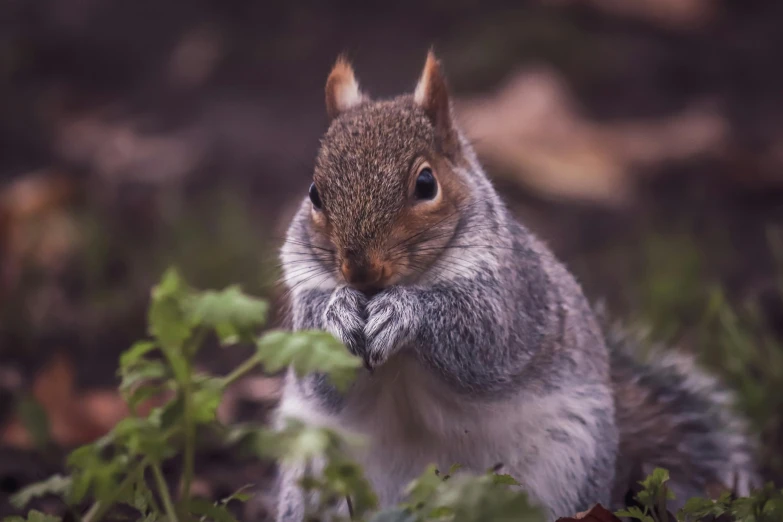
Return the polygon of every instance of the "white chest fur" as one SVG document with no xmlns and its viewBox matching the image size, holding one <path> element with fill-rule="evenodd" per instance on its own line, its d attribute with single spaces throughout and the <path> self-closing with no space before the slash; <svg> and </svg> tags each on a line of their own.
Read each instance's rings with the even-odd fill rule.
<svg viewBox="0 0 783 522">
<path fill-rule="evenodd" d="M 372 375 L 362 374 L 347 398 L 344 409 L 336 416 L 327 415 L 294 392 L 295 388 L 289 387 L 281 405 L 281 414 L 299 417 L 308 421 L 351 430 L 367 437 L 369 444 L 356 455 L 379 496 L 382 505 L 390 505 L 399 501 L 407 484 L 432 463 L 444 471 L 454 464 L 460 464 L 465 471 L 482 472 L 499 463 L 503 463 L 503 470 L 521 481 L 531 496 L 556 513 L 568 513 L 576 499 L 569 498 L 569 481 L 587 474 L 586 464 L 592 461 L 596 451 L 593 421 L 587 413 L 602 403 L 603 390 L 574 388 L 542 397 L 516 396 L 493 402 L 478 402 L 459 395 L 437 380 L 411 357 L 400 355 L 390 360 Z"/>
</svg>

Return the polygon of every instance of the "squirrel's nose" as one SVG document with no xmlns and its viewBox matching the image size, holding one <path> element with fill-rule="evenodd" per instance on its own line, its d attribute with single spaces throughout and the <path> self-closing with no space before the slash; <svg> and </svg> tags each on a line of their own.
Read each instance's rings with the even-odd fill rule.
<svg viewBox="0 0 783 522">
<path fill-rule="evenodd" d="M 383 287 L 383 283 L 386 278 L 385 268 L 383 264 L 375 260 L 364 259 L 351 257 L 346 257 L 341 264 L 341 272 L 347 283 L 351 286 L 363 292 L 379 290 Z"/>
</svg>

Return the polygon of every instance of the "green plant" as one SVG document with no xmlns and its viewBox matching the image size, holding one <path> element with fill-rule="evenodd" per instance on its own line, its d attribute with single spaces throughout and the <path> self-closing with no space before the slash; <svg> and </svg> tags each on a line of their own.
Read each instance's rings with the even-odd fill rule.
<svg viewBox="0 0 783 522">
<path fill-rule="evenodd" d="M 669 472 L 663 469 L 657 468 L 645 480 L 640 482 L 643 489 L 637 494 L 635 498 L 641 507 L 637 506 L 630 507 L 625 510 L 617 512 L 617 516 L 624 516 L 644 522 L 676 522 L 676 519 L 667 511 L 667 501 L 675 498 L 673 493 L 667 488 L 666 483 L 669 479 Z"/>
<path fill-rule="evenodd" d="M 669 474 L 666 470 L 658 468 L 641 483 L 642 488 L 635 497 L 639 505 L 617 512 L 616 515 L 644 522 L 702 522 L 713 521 L 722 516 L 721 520 L 739 522 L 778 522 L 783 519 L 783 490 L 776 489 L 772 484 L 768 484 L 749 497 L 735 498 L 728 492 L 721 494 L 718 499 L 694 498 L 688 500 L 676 516 L 667 510 L 666 502 L 675 498 L 674 494 L 669 490 L 666 484 L 669 479 Z"/>
<path fill-rule="evenodd" d="M 191 495 L 196 447 L 202 430 L 218 431 L 227 443 L 245 443 L 260 456 L 307 464 L 317 459 L 325 461 L 323 471 L 304 475 L 301 486 L 318 492 L 319 503 L 311 509 L 315 520 L 341 520 L 335 516 L 323 518 L 335 503 L 347 500 L 351 508 L 351 519 L 393 522 L 436 520 L 482 521 L 487 520 L 544 520 L 538 509 L 529 505 L 525 493 L 507 488 L 517 483 L 512 478 L 492 471 L 480 476 L 465 475 L 440 477 L 433 467 L 410 486 L 410 503 L 378 514 L 376 497 L 360 467 L 348 458 L 348 447 L 363 442 L 351 434 L 309 425 L 290 419 L 282 429 L 241 426 L 221 426 L 215 416 L 225 388 L 259 366 L 273 373 L 291 366 L 299 375 L 315 372 L 326 374 L 337 388 L 346 389 L 362 362 L 331 336 L 323 331 L 285 332 L 272 330 L 257 336 L 267 317 L 267 302 L 246 295 L 235 285 L 220 291 L 198 291 L 188 286 L 177 270 L 169 269 L 152 292 L 148 318 L 149 339 L 138 342 L 121 355 L 118 373 L 121 378 L 120 389 L 133 414 L 100 440 L 76 449 L 67 457 L 69 476 L 58 475 L 23 489 L 12 500 L 20 509 L 36 496 L 58 494 L 71 506 L 73 516 L 87 522 L 96 522 L 107 517 L 120 504 L 134 508 L 140 521 L 235 520 L 227 504 L 248 498 L 244 490 L 217 501 Z M 225 377 L 195 372 L 193 361 L 209 334 L 215 334 L 223 347 L 252 343 L 256 348 L 252 356 Z M 172 486 L 164 474 L 164 463 L 181 458 L 181 470 Z M 152 397 L 167 397 L 165 403 L 142 416 L 140 406 Z M 58 519 L 37 511 L 29 511 L 27 518 L 11 517 L 15 521 L 45 521 Z"/>
<path fill-rule="evenodd" d="M 144 520 L 190 520 L 196 515 L 225 520 L 231 519 L 224 502 L 208 503 L 191 496 L 197 430 L 216 424 L 216 411 L 226 387 L 262 363 L 269 372 L 291 365 L 300 373 L 317 370 L 326 372 L 338 387 L 346 386 L 359 363 L 336 340 L 322 332 L 281 333 L 274 330 L 256 338 L 256 330 L 266 321 L 267 302 L 244 295 L 236 286 L 220 291 L 198 292 L 188 287 L 176 270 L 169 270 L 153 291 L 148 317 L 150 339 L 136 343 L 121 356 L 119 372 L 121 379 L 120 389 L 134 415 L 122 421 L 106 436 L 92 444 L 78 448 L 69 455 L 67 462 L 72 474 L 26 488 L 14 499 L 18 506 L 24 504 L 33 496 L 51 492 L 63 495 L 69 504 L 76 506 L 89 497 L 95 501 L 83 516 L 84 521 L 94 522 L 103 518 L 112 507 L 119 503 L 128 504 L 137 509 Z M 214 332 L 224 346 L 252 342 L 258 347 L 252 356 L 229 375 L 220 377 L 194 372 L 193 360 L 210 330 Z M 174 494 L 164 479 L 162 468 L 163 462 L 178 455 L 182 456 L 182 472 L 178 482 L 178 493 Z M 139 405 L 149 398 L 169 394 L 171 399 L 145 416 L 137 415 Z M 155 496 L 148 486 L 148 478 L 154 483 Z"/>
<path fill-rule="evenodd" d="M 130 506 L 137 514 L 127 519 L 142 521 L 235 521 L 228 504 L 249 498 L 246 487 L 218 501 L 192 495 L 196 446 L 205 429 L 219 433 L 226 444 L 243 444 L 260 456 L 298 464 L 309 470 L 301 479 L 301 487 L 317 493 L 317 501 L 308 508 L 308 521 L 347 521 L 346 517 L 335 514 L 335 505 L 345 502 L 349 507 L 348 519 L 365 522 L 542 522 L 547 518 L 540 508 L 530 503 L 516 479 L 492 469 L 483 474 L 460 473 L 458 464 L 442 475 L 433 465 L 409 485 L 404 503 L 378 511 L 377 497 L 359 465 L 349 458 L 350 448 L 365 442 L 351 433 L 309 425 L 291 418 L 277 430 L 254 426 L 222 426 L 215 416 L 225 388 L 259 366 L 269 373 L 292 367 L 297 374 L 324 373 L 340 390 L 349 386 L 362 362 L 328 333 L 319 331 L 258 333 L 266 320 L 267 302 L 246 295 L 235 285 L 220 291 L 198 291 L 188 286 L 176 270 L 168 270 L 153 291 L 148 317 L 150 339 L 138 342 L 122 354 L 119 367 L 120 387 L 133 415 L 118 424 L 108 435 L 71 453 L 68 458 L 69 475 L 57 475 L 21 490 L 12 500 L 20 509 L 36 497 L 49 494 L 61 496 L 70 505 L 72 519 L 93 522 L 115 516 L 118 505 Z M 748 498 L 691 499 L 675 518 L 666 508 L 666 501 L 674 497 L 667 488 L 668 472 L 659 468 L 643 482 L 635 506 L 616 514 L 645 522 L 697 522 L 720 516 L 739 522 L 770 522 L 783 520 L 783 493 L 770 485 Z M 224 377 L 195 372 L 193 360 L 209 334 L 214 334 L 224 348 L 247 343 L 255 346 L 254 354 Z M 32 509 L 25 517 L 9 517 L 8 522 L 50 522 L 61 519 Z M 167 397 L 163 405 L 142 416 L 140 405 L 151 397 Z M 174 477 L 165 478 L 164 463 L 181 459 L 181 471 Z M 316 460 L 324 463 L 318 472 L 311 466 Z"/>
</svg>

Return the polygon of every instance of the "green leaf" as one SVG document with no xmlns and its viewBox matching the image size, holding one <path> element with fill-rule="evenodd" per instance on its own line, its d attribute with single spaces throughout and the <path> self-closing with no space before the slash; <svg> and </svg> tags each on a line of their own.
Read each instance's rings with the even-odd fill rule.
<svg viewBox="0 0 783 522">
<path fill-rule="evenodd" d="M 363 471 L 357 464 L 344 460 L 330 462 L 325 468 L 323 474 L 325 482 L 330 490 L 341 497 L 351 497 L 355 517 L 361 518 L 368 512 L 377 506 L 378 500 L 369 482 L 364 475 Z"/>
<path fill-rule="evenodd" d="M 452 464 L 448 471 L 447 476 L 451 476 L 455 473 L 460 469 L 462 468 L 462 464 L 454 463 L 456 464 Z"/>
<path fill-rule="evenodd" d="M 662 468 L 656 468 L 651 474 L 642 481 L 638 483 L 642 485 L 643 489 L 637 493 L 635 498 L 646 510 L 654 515 L 659 513 L 661 517 L 667 517 L 667 500 L 675 498 L 674 494 L 666 485 L 669 479 L 669 475 L 668 471 Z"/>
<path fill-rule="evenodd" d="M 652 517 L 646 514 L 637 506 L 633 506 L 628 508 L 628 509 L 615 512 L 615 515 L 619 517 L 627 517 L 639 520 L 643 522 L 655 522 Z"/>
<path fill-rule="evenodd" d="M 158 341 L 168 357 L 172 357 L 176 351 L 181 349 L 183 344 L 191 334 L 193 325 L 183 309 L 183 303 L 186 297 L 187 289 L 184 282 L 175 269 L 169 269 L 164 275 L 161 282 L 152 290 L 152 302 L 148 313 L 149 331 Z M 171 362 L 178 379 L 181 375 L 176 362 Z"/>
<path fill-rule="evenodd" d="M 137 386 L 148 381 L 160 380 L 168 377 L 169 373 L 164 363 L 160 361 L 145 359 L 140 359 L 133 364 L 133 366 L 125 369 L 120 386 L 120 391 L 127 400 Z"/>
<path fill-rule="evenodd" d="M 718 516 L 725 513 L 730 502 L 729 494 L 720 496 L 722 498 L 716 501 L 704 498 L 692 498 L 687 501 L 677 515 L 678 520 L 688 521 L 689 520 L 697 520 L 711 515 Z"/>
<path fill-rule="evenodd" d="M 246 484 L 227 497 L 223 498 L 221 501 L 222 504 L 227 504 L 233 500 L 237 500 L 241 502 L 245 502 L 251 498 L 253 498 L 251 494 L 245 492 L 245 490 L 252 488 L 255 485 L 251 484 Z"/>
<path fill-rule="evenodd" d="M 492 474 L 493 482 L 498 485 L 504 485 L 517 486 L 521 485 L 517 480 L 510 475 L 506 474 Z"/>
<path fill-rule="evenodd" d="M 192 327 L 177 301 L 170 299 L 164 299 L 153 303 L 149 311 L 150 334 L 156 337 L 166 353 L 168 358 L 174 350 L 180 350 L 185 342 L 190 336 L 192 331 Z"/>
<path fill-rule="evenodd" d="M 117 443 L 131 455 L 144 455 L 157 460 L 162 460 L 172 455 L 175 450 L 168 444 L 158 418 L 151 416 L 147 418 L 140 418 L 130 417 L 122 420 L 115 426 L 114 431 Z"/>
<path fill-rule="evenodd" d="M 306 424 L 297 419 L 285 418 L 285 428 L 275 430 L 268 428 L 247 429 L 239 431 L 233 429 L 232 438 L 245 440 L 255 453 L 264 457 L 278 459 L 288 463 L 300 463 L 327 455 L 340 455 L 345 443 L 357 447 L 363 445 L 364 439 L 358 436 L 338 433 L 331 429 Z"/>
<path fill-rule="evenodd" d="M 349 353 L 346 347 L 329 333 L 315 330 L 308 330 L 297 332 L 271 331 L 260 338 L 257 343 L 258 355 L 266 371 L 273 373 L 291 365 L 299 376 L 314 373 L 324 373 L 328 375 L 334 386 L 340 390 L 346 390 L 355 377 L 356 371 L 362 364 L 359 358 Z"/>
<path fill-rule="evenodd" d="M 290 458 L 300 461 L 306 461 L 323 455 L 331 445 L 330 435 L 326 430 L 312 427 L 304 427 L 292 438 L 288 441 L 286 454 Z"/>
<path fill-rule="evenodd" d="M 433 496 L 443 481 L 439 474 L 435 465 L 429 465 L 426 469 L 420 476 L 409 484 L 406 489 L 407 497 L 407 502 L 401 505 L 413 511 L 421 509 Z"/>
<path fill-rule="evenodd" d="M 110 460 L 105 461 L 104 465 L 91 471 L 94 477 L 91 485 L 94 496 L 96 500 L 103 502 L 107 501 L 113 497 L 116 491 L 118 477 L 125 473 L 129 461 L 125 455 L 118 455 Z"/>
<path fill-rule="evenodd" d="M 40 511 L 32 510 L 27 514 L 27 518 L 25 518 L 18 516 L 7 517 L 3 519 L 3 522 L 60 522 L 62 518 L 55 516 L 46 514 Z"/>
<path fill-rule="evenodd" d="M 216 420 L 216 411 L 222 399 L 223 388 L 219 379 L 208 379 L 198 385 L 198 387 L 193 393 L 192 401 L 194 420 L 198 423 L 208 423 Z"/>
<path fill-rule="evenodd" d="M 66 459 L 66 464 L 68 467 L 79 468 L 86 468 L 93 464 L 99 457 L 99 450 L 96 444 L 85 444 L 70 452 L 70 453 Z"/>
<path fill-rule="evenodd" d="M 89 490 L 92 480 L 92 475 L 88 470 L 83 472 L 78 472 L 73 474 L 72 479 L 72 486 L 68 502 L 71 504 L 75 504 L 81 502 L 85 497 Z"/>
<path fill-rule="evenodd" d="M 450 507 L 446 506 L 440 506 L 434 508 L 429 511 L 428 515 L 428 519 L 439 519 L 447 517 L 453 517 L 454 513 L 454 509 Z"/>
<path fill-rule="evenodd" d="M 157 348 L 156 344 L 151 341 L 138 341 L 121 355 L 120 360 L 120 371 L 121 373 L 137 363 L 143 356 Z"/>
<path fill-rule="evenodd" d="M 738 522 L 778 522 L 783 516 L 783 491 L 776 489 L 772 483 L 768 483 L 762 488 L 754 492 L 753 496 L 749 497 L 739 498 L 733 502 L 728 511 Z"/>
<path fill-rule="evenodd" d="M 368 522 L 418 522 L 418 517 L 405 508 L 393 508 L 389 510 L 376 513 Z"/>
<path fill-rule="evenodd" d="M 134 482 L 132 493 L 124 502 L 138 510 L 141 514 L 145 514 L 155 506 L 153 494 L 146 483 L 143 478 Z"/>
<path fill-rule="evenodd" d="M 666 469 L 660 468 L 655 468 L 651 474 L 639 483 L 646 489 L 657 489 L 663 486 L 669 479 L 669 473 Z"/>
<path fill-rule="evenodd" d="M 177 424 L 182 422 L 184 414 L 184 399 L 179 395 L 177 398 L 166 403 L 162 408 L 154 410 L 152 415 L 159 416 L 161 429 L 165 431 Z"/>
<path fill-rule="evenodd" d="M 530 503 L 527 494 L 520 490 L 504 487 L 494 483 L 493 477 L 485 474 L 479 476 L 463 473 L 441 482 L 422 508 L 423 512 L 431 517 L 435 516 L 440 517 L 448 515 L 449 520 L 456 520 L 462 522 L 483 522 L 489 520 L 512 520 L 522 522 L 544 522 L 546 518 L 542 509 Z"/>
<path fill-rule="evenodd" d="M 237 522 L 236 518 L 233 515 L 224 505 L 217 505 L 206 499 L 202 498 L 192 498 L 189 503 L 190 509 L 192 513 L 203 516 L 202 520 L 208 520 L 218 522 Z"/>
<path fill-rule="evenodd" d="M 131 409 L 135 414 L 137 407 L 143 402 L 162 393 L 164 391 L 163 387 L 155 385 L 141 385 L 129 394 L 125 394 L 125 399 Z"/>
<path fill-rule="evenodd" d="M 45 480 L 27 486 L 12 496 L 10 499 L 11 504 L 18 509 L 22 509 L 26 505 L 33 499 L 47 495 L 67 496 L 70 490 L 72 482 L 71 478 L 56 474 Z"/>
<path fill-rule="evenodd" d="M 88 492 L 92 491 L 97 500 L 102 500 L 112 494 L 116 485 L 116 479 L 118 475 L 125 471 L 128 464 L 128 457 L 123 454 L 118 454 L 110 459 L 103 459 L 99 446 L 94 443 L 85 445 L 71 452 L 67 459 L 67 465 L 75 471 L 71 474 L 72 484 L 68 500 L 69 504 L 75 504 L 84 499 Z"/>
<path fill-rule="evenodd" d="M 255 328 L 263 325 L 266 320 L 269 306 L 265 300 L 252 297 L 242 292 L 239 286 L 233 285 L 221 291 L 207 291 L 190 296 L 185 302 L 185 309 L 194 324 L 202 324 L 215 329 L 224 344 L 232 343 L 242 334 L 250 332 Z"/>
<path fill-rule="evenodd" d="M 154 287 L 152 292 L 153 300 L 156 300 L 168 297 L 181 297 L 188 291 L 187 286 L 184 280 L 181 276 L 177 268 L 171 267 L 164 272 L 158 285 Z"/>
<path fill-rule="evenodd" d="M 241 336 L 235 327 L 229 324 L 219 324 L 214 327 L 215 331 L 222 346 L 228 346 L 236 344 L 241 341 Z"/>
</svg>

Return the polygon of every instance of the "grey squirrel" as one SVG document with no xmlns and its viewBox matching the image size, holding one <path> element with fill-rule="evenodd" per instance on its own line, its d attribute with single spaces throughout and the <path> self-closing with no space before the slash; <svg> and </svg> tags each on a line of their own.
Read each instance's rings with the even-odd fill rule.
<svg viewBox="0 0 783 522">
<path fill-rule="evenodd" d="M 289 417 L 352 430 L 368 437 L 370 445 L 356 454 L 384 507 L 401 501 L 405 486 L 433 463 L 446 470 L 453 464 L 481 473 L 499 463 L 551 517 L 572 516 L 596 503 L 619 507 L 628 488 L 656 465 L 670 469 L 672 488 L 681 502 L 712 484 L 722 484 L 744 495 L 758 482 L 752 443 L 741 418 L 732 411 L 731 396 L 683 355 L 661 351 L 646 361 L 636 355 L 634 338 L 602 323 L 572 275 L 534 235 L 514 219 L 497 194 L 454 117 L 448 87 L 437 58 L 430 52 L 414 93 L 376 102 L 361 91 L 349 62 L 339 58 L 326 82 L 326 109 L 331 121 L 315 161 L 314 180 L 291 224 L 281 254 L 284 281 L 289 291 L 292 329 L 327 329 L 364 361 L 365 367 L 347 393 L 340 394 L 320 375 L 298 379 L 291 370 L 287 373 L 277 419 Z M 285 466 L 279 472 L 278 521 L 302 521 L 308 500 L 297 485 L 304 470 Z"/>
</svg>

